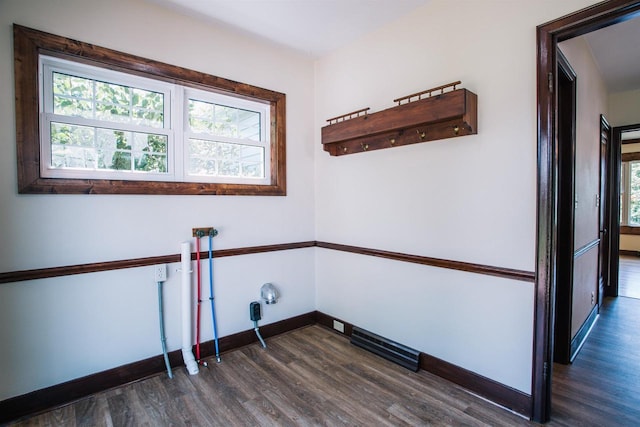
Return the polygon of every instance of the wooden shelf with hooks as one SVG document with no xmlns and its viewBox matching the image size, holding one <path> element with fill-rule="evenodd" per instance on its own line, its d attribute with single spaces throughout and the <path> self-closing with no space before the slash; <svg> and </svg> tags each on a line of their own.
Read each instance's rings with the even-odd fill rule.
<svg viewBox="0 0 640 427">
<path fill-rule="evenodd" d="M 333 156 L 344 155 L 467 135 L 477 134 L 477 95 L 465 89 L 456 89 L 459 81 L 393 100 L 399 104 L 391 108 L 370 114 L 364 109 L 328 120 L 330 124 L 322 128 L 322 142 L 324 150 Z M 454 89 L 446 92 L 447 87 Z"/>
</svg>

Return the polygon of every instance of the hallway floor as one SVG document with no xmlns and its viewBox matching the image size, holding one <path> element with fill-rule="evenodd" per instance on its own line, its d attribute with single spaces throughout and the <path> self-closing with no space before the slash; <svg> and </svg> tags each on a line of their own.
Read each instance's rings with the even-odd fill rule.
<svg viewBox="0 0 640 427">
<path fill-rule="evenodd" d="M 550 426 L 637 426 L 640 416 L 640 299 L 618 297 L 605 299 L 604 307 L 588 338 L 573 363 L 569 365 L 554 364 L 552 379 L 552 409 Z"/>
<path fill-rule="evenodd" d="M 632 256 L 620 256 L 619 261 L 619 296 L 634 298 L 640 299 L 640 257 Z"/>
</svg>

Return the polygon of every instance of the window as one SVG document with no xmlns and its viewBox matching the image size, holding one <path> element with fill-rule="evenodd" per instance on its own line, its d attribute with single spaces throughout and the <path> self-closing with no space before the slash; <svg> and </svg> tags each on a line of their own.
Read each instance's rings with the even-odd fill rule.
<svg viewBox="0 0 640 427">
<path fill-rule="evenodd" d="M 620 191 L 621 201 L 621 225 L 640 226 L 640 161 L 629 161 L 627 162 L 622 162 Z"/>
<path fill-rule="evenodd" d="M 284 129 L 285 95 L 279 93 L 94 46 L 14 25 L 17 135 L 19 186 L 20 193 L 115 193 L 138 194 L 228 194 L 285 195 L 285 140 Z M 39 99 L 35 106 L 31 99 Z"/>
</svg>

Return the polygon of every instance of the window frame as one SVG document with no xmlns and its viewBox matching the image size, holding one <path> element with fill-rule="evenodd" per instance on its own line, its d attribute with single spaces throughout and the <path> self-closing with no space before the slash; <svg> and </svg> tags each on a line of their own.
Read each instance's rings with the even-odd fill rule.
<svg viewBox="0 0 640 427">
<path fill-rule="evenodd" d="M 23 194 L 112 194 L 211 195 L 263 195 L 286 196 L 286 94 L 121 52 L 47 33 L 14 24 L 14 66 L 16 113 L 16 136 L 18 179 L 18 193 Z M 173 84 L 268 103 L 270 123 L 266 128 L 270 138 L 270 184 L 223 183 L 180 181 L 150 181 L 142 180 L 49 178 L 41 176 L 39 73 L 39 55 L 57 57 Z"/>
</svg>

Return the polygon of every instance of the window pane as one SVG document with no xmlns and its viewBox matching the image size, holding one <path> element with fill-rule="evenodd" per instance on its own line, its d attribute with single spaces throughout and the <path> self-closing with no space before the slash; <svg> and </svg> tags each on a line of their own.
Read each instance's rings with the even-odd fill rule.
<svg viewBox="0 0 640 427">
<path fill-rule="evenodd" d="M 188 105 L 189 111 L 188 113 L 190 129 L 195 132 L 202 132 L 211 133 L 213 129 L 213 104 L 203 102 L 190 99 Z"/>
<path fill-rule="evenodd" d="M 111 162 L 107 169 L 127 171 L 131 170 L 131 153 L 119 150 L 109 153 Z"/>
<path fill-rule="evenodd" d="M 257 141 L 261 141 L 261 118 L 259 112 L 253 111 L 201 101 L 189 99 L 188 106 L 189 127 L 191 131 L 201 133 L 208 133 L 215 136 L 222 136 L 232 138 L 246 139 Z"/>
<path fill-rule="evenodd" d="M 95 150 L 76 146 L 71 146 L 59 145 L 52 147 L 52 165 L 56 168 L 73 168 L 92 169 L 95 164 Z"/>
<path fill-rule="evenodd" d="M 57 168 L 72 168 L 129 171 L 137 171 L 167 173 L 168 169 L 167 151 L 168 147 L 168 137 L 164 135 L 130 132 L 110 129 L 51 122 L 51 135 L 52 167 Z"/>
<path fill-rule="evenodd" d="M 241 157 L 241 175 L 244 177 L 249 177 L 260 178 L 264 177 L 264 148 L 253 146 L 242 146 Z"/>
<path fill-rule="evenodd" d="M 260 128 L 261 125 L 260 120 L 260 114 L 256 112 L 245 110 L 238 110 L 238 129 L 239 137 L 244 139 L 248 139 L 256 141 L 261 141 Z"/>
<path fill-rule="evenodd" d="M 93 80 L 60 73 L 54 71 L 53 76 L 54 105 L 53 110 L 54 114 L 94 119 L 113 122 L 134 124 L 155 127 L 164 127 L 164 94 L 117 84 Z"/>
<path fill-rule="evenodd" d="M 215 135 L 237 138 L 239 137 L 238 133 L 237 118 L 237 109 L 219 105 L 215 105 L 214 112 L 215 117 L 214 130 Z"/>
<path fill-rule="evenodd" d="M 89 118 L 93 118 L 93 88 L 91 80 L 58 73 L 53 73 L 53 112 L 56 114 Z"/>
<path fill-rule="evenodd" d="M 240 166 L 239 162 L 229 161 L 222 161 L 220 164 L 219 176 L 230 177 L 236 177 L 240 176 Z"/>
<path fill-rule="evenodd" d="M 199 139 L 189 139 L 189 175 L 200 175 L 230 177 L 259 178 L 264 178 L 265 173 L 264 168 L 264 163 L 265 149 L 262 147 L 203 140 Z"/>
<path fill-rule="evenodd" d="M 134 133 L 133 148 L 135 155 L 135 170 L 138 171 L 167 173 L 167 146 L 168 144 L 167 137 L 158 135 Z"/>
<path fill-rule="evenodd" d="M 94 128 L 83 126 L 77 126 L 51 122 L 51 142 L 52 146 L 72 146 L 70 145 L 93 147 L 94 145 L 94 139 L 95 133 Z"/>
</svg>

